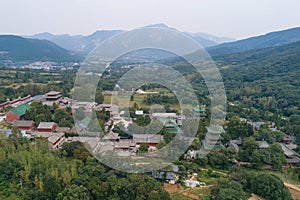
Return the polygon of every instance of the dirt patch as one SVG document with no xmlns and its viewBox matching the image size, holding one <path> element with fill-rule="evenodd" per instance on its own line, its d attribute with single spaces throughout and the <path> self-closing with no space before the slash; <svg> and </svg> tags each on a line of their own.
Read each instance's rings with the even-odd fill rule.
<svg viewBox="0 0 300 200">
<path fill-rule="evenodd" d="M 291 184 L 285 182 L 284 185 L 287 187 L 291 194 L 293 199 L 300 199 L 300 188 L 298 186 Z"/>
<path fill-rule="evenodd" d="M 251 194 L 251 197 L 247 200 L 263 200 L 265 199 L 255 194 Z"/>
<path fill-rule="evenodd" d="M 166 191 L 170 194 L 177 193 L 181 193 L 183 196 L 198 200 L 199 198 L 199 196 L 195 194 L 190 193 L 189 190 L 191 189 L 184 190 L 180 184 L 173 184 L 175 185 L 164 183 L 163 187 L 165 190 Z"/>
<path fill-rule="evenodd" d="M 187 192 L 182 192 L 182 196 L 183 195 L 190 198 L 198 200 L 196 199 L 199 199 L 199 196 L 198 195 Z"/>
<path fill-rule="evenodd" d="M 165 183 L 164 184 L 163 186 L 166 191 L 170 194 L 178 192 L 183 191 L 183 189 L 181 185 L 179 184 L 173 184 L 175 185 Z"/>
</svg>

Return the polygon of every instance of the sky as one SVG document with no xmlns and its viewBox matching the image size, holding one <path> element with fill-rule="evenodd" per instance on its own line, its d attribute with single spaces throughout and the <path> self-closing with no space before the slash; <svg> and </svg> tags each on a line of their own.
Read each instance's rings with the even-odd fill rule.
<svg viewBox="0 0 300 200">
<path fill-rule="evenodd" d="M 264 34 L 271 31 L 282 30 L 294 27 L 300 27 L 300 0 L 294 0 L 78 0 L 0 0 L 0 34 L 30 35 L 43 32 L 49 32 L 55 34 L 87 35 L 99 30 L 107 30 L 116 29 L 129 30 L 151 24 L 163 23 L 180 31 L 195 32 L 203 32 L 218 36 L 223 36 L 240 39 L 252 36 Z"/>
</svg>

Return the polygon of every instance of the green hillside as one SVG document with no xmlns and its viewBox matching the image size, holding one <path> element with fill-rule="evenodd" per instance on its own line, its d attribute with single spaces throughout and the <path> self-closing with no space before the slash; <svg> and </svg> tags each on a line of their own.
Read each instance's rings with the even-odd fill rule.
<svg viewBox="0 0 300 200">
<path fill-rule="evenodd" d="M 225 56 L 215 57 L 217 63 L 221 70 L 225 84 L 229 100 L 232 101 L 239 101 L 241 102 L 250 108 L 253 107 L 263 111 L 281 114 L 285 116 L 289 116 L 296 113 L 300 114 L 299 107 L 300 109 L 300 84 L 299 80 L 300 74 L 300 42 L 296 42 L 296 43 L 258 50 L 254 50 L 242 53 L 238 53 Z"/>
<path fill-rule="evenodd" d="M 0 35 L 0 60 L 4 60 L 23 61 L 27 60 L 50 61 L 70 61 L 78 59 L 76 56 L 69 51 L 60 47 L 52 42 L 46 40 L 28 39 L 22 37 L 11 35 Z"/>
</svg>

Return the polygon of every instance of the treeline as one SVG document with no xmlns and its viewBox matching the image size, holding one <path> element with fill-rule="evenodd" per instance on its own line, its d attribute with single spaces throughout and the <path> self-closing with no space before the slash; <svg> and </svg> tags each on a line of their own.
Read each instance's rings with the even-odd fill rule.
<svg viewBox="0 0 300 200">
<path fill-rule="evenodd" d="M 70 96 L 71 91 L 74 86 L 74 82 L 76 75 L 76 69 L 63 71 L 61 70 L 55 70 L 49 71 L 45 70 L 21 69 L 14 69 L 0 68 L 0 72 L 4 74 L 1 76 L 0 85 L 0 103 L 5 102 L 7 98 L 12 99 L 29 95 L 33 96 L 43 94 L 52 90 L 59 91 L 65 96 Z"/>
</svg>

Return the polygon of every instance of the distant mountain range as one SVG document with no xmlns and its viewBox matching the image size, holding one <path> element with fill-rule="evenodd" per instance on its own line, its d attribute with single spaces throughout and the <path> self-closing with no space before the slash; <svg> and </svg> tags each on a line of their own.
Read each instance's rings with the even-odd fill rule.
<svg viewBox="0 0 300 200">
<path fill-rule="evenodd" d="M 86 36 L 79 35 L 73 36 L 65 34 L 63 35 L 55 35 L 48 33 L 42 33 L 27 37 L 33 39 L 48 40 L 68 50 L 83 54 L 87 54 L 102 42 L 112 36 L 122 32 L 121 30 L 103 30 L 101 31 L 97 31 L 94 33 L 90 35 Z"/>
<path fill-rule="evenodd" d="M 66 34 L 62 35 L 55 35 L 48 33 L 42 33 L 31 36 L 22 37 L 10 35 L 0 35 L 0 60 L 5 60 L 22 61 L 29 60 L 52 61 L 77 61 L 81 59 L 99 44 L 110 37 L 122 32 L 122 30 L 101 30 L 87 36 L 78 35 L 72 36 Z M 300 27 L 287 30 L 269 33 L 268 34 L 232 42 L 233 39 L 222 37 L 218 37 L 202 33 L 195 33 L 181 32 L 184 34 L 193 39 L 206 48 L 209 54 L 214 57 L 253 50 L 256 50 L 288 44 L 300 41 Z M 146 27 L 155 27 L 166 28 L 172 30 L 177 30 L 162 24 L 154 24 Z"/>
<path fill-rule="evenodd" d="M 290 29 L 281 31 L 268 33 L 268 34 L 250 38 L 233 42 L 227 43 L 222 44 L 207 48 L 208 53 L 213 56 L 222 55 L 240 52 L 244 52 L 250 50 L 268 48 L 266 47 L 271 47 L 278 46 L 295 42 L 300 40 L 300 28 L 294 28 Z"/>
<path fill-rule="evenodd" d="M 124 31 L 120 30 L 103 30 L 101 31 L 97 31 L 91 35 L 85 36 L 79 35 L 75 36 L 65 35 L 55 35 L 48 33 L 42 33 L 31 36 L 27 36 L 28 38 L 37 39 L 43 39 L 51 41 L 64 48 L 76 52 L 81 52 L 79 53 L 87 54 L 98 45 L 106 39 L 110 37 Z M 223 43 L 228 42 L 234 41 L 234 39 L 222 37 L 218 37 L 210 35 L 203 33 L 192 33 L 182 32 L 187 36 L 192 38 L 202 46 L 204 47 L 208 47 Z M 177 30 L 174 28 L 169 27 L 164 24 L 155 24 L 153 25 L 144 26 L 147 28 L 164 28 L 172 30 Z"/>
<path fill-rule="evenodd" d="M 43 61 L 43 60 L 52 61 L 69 61 L 77 59 L 78 61 L 78 57 L 73 54 L 72 52 L 65 49 L 57 45 L 50 41 L 46 40 L 29 39 L 17 36 L 9 35 L 0 35 L 0 60 L 24 61 L 30 60 L 34 61 L 38 60 Z"/>
</svg>

